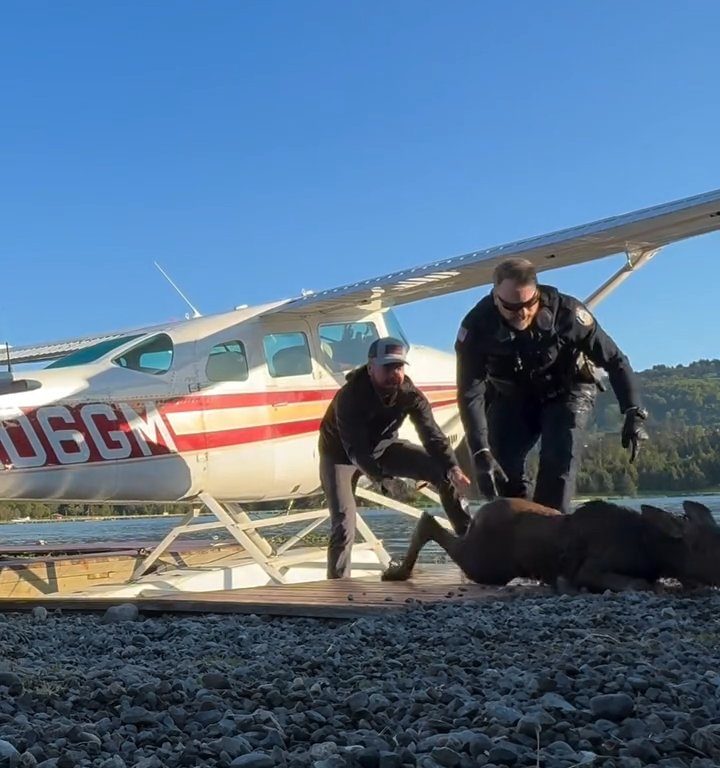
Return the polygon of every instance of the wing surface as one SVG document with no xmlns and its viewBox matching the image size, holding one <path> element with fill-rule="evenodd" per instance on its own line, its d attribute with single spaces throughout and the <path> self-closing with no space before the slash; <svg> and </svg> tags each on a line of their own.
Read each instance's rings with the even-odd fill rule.
<svg viewBox="0 0 720 768">
<path fill-rule="evenodd" d="M 656 249 L 666 245 L 720 229 L 720 189 L 695 196 L 543 235 L 457 256 L 303 296 L 271 311 L 286 313 L 326 312 L 345 307 L 369 305 L 378 302 L 383 306 L 390 307 L 471 288 L 491 282 L 493 269 L 503 259 L 514 256 L 521 256 L 533 262 L 539 271 L 583 263 L 620 253 L 634 254 Z"/>
</svg>

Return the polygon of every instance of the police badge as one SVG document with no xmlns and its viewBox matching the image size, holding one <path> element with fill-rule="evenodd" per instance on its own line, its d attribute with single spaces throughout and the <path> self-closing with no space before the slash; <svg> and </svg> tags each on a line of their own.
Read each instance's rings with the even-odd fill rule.
<svg viewBox="0 0 720 768">
<path fill-rule="evenodd" d="M 576 319 L 580 325 L 587 327 L 592 325 L 594 321 L 593 317 L 590 312 L 583 307 L 578 306 L 575 311 L 575 315 Z"/>
</svg>

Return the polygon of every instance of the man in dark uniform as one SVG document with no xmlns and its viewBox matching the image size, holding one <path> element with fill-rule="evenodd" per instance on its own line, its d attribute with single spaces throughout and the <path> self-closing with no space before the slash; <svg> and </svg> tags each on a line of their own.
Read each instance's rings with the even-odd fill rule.
<svg viewBox="0 0 720 768">
<path fill-rule="evenodd" d="M 432 483 L 438 490 L 446 514 L 456 533 L 463 534 L 470 519 L 460 499 L 470 488 L 470 480 L 461 470 L 448 440 L 434 419 L 429 401 L 405 374 L 407 348 L 402 341 L 391 337 L 374 340 L 368 350 L 368 364 L 348 373 L 344 384 L 335 395 L 321 422 L 319 439 L 320 479 L 329 504 L 331 525 L 327 573 L 329 579 L 350 577 L 351 553 L 356 527 L 356 507 L 354 491 L 361 472 L 380 485 L 384 493 L 392 496 L 397 476 Z M 424 448 L 397 439 L 398 431 L 408 415 L 415 427 Z"/>
<path fill-rule="evenodd" d="M 528 498 L 529 490 L 525 459 L 537 441 L 541 441 L 539 468 L 533 501 L 568 513 L 571 503 L 586 425 L 592 412 L 599 385 L 591 364 L 605 369 L 624 418 L 622 446 L 631 448 L 630 462 L 634 461 L 641 441 L 649 437 L 642 424 L 648 413 L 642 408 L 635 376 L 628 360 L 580 301 L 538 281 L 534 267 L 530 261 L 513 257 L 495 267 L 493 290 L 464 317 L 456 339 L 458 404 L 481 493 L 489 499 L 497 495 Z"/>
</svg>

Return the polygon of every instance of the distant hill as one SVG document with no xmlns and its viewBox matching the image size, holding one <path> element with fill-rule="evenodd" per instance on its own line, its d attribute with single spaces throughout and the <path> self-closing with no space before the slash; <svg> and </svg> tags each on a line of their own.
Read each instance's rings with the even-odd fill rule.
<svg viewBox="0 0 720 768">
<path fill-rule="evenodd" d="M 643 401 L 649 412 L 648 426 L 653 429 L 661 428 L 678 429 L 695 426 L 706 428 L 720 428 L 720 359 L 703 359 L 687 365 L 668 366 L 658 365 L 638 373 Z M 600 432 L 619 431 L 621 423 L 621 416 L 613 393 L 606 379 L 608 391 L 599 394 L 596 406 L 592 428 Z"/>
</svg>

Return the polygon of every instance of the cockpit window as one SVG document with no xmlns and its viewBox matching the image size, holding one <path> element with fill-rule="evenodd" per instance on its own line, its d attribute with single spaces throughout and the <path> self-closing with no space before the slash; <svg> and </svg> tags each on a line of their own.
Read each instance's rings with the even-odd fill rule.
<svg viewBox="0 0 720 768">
<path fill-rule="evenodd" d="M 174 348 L 171 338 L 166 334 L 159 334 L 144 342 L 113 359 L 114 363 L 121 367 L 140 372 L 158 375 L 167 372 L 172 364 Z"/>
<path fill-rule="evenodd" d="M 321 349 L 323 353 L 323 361 L 333 371 L 343 371 L 366 363 L 368 350 L 372 342 L 379 337 L 374 323 L 368 322 L 352 322 L 348 323 L 322 324 L 318 327 Z"/>
<path fill-rule="evenodd" d="M 234 381 L 246 381 L 249 375 L 247 358 L 244 345 L 241 341 L 232 340 L 215 345 L 210 352 L 206 365 L 206 375 L 209 381 L 213 382 Z"/>
<path fill-rule="evenodd" d="M 49 364 L 46 368 L 59 368 L 75 366 L 95 362 L 112 350 L 131 341 L 136 338 L 138 338 L 143 334 L 136 334 L 102 341 L 71 353 Z"/>
<path fill-rule="evenodd" d="M 312 374 L 312 360 L 306 335 L 301 332 L 286 332 L 266 335 L 263 339 L 263 345 L 269 373 L 273 377 L 282 377 Z"/>
</svg>

